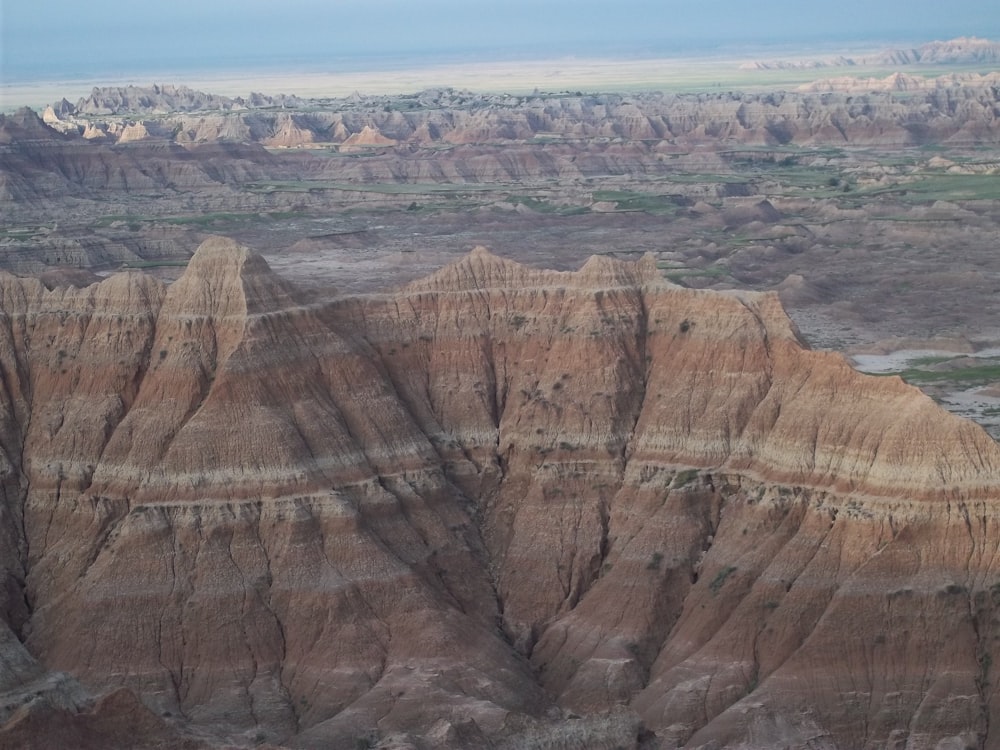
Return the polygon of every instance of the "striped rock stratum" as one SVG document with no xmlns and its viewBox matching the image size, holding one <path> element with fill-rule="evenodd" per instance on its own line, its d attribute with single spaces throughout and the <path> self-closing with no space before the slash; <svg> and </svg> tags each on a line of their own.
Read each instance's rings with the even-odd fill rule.
<svg viewBox="0 0 1000 750">
<path fill-rule="evenodd" d="M 99 742 L 123 742 L 117 720 L 134 723 L 165 748 L 228 745 L 448 747 L 992 747 L 1000 708 L 992 666 L 1000 655 L 1000 449 L 979 426 L 950 415 L 900 379 L 859 375 L 838 355 L 805 349 L 774 294 L 699 292 L 666 282 L 651 257 L 632 264 L 598 256 L 573 273 L 527 268 L 479 249 L 427 278 L 387 293 L 325 299 L 301 294 L 249 250 L 219 237 L 203 244 L 180 279 L 169 286 L 134 271 L 86 287 L 48 289 L 36 280 L 0 275 L 0 547 L 2 635 L 0 639 L 0 746 L 52 745 L 64 730 Z"/>
</svg>

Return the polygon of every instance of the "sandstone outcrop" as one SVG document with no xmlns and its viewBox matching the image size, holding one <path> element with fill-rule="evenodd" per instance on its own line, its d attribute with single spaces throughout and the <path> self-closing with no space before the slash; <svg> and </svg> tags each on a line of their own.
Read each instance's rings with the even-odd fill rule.
<svg viewBox="0 0 1000 750">
<path fill-rule="evenodd" d="M 979 427 L 949 415 L 901 380 L 860 375 L 838 355 L 805 350 L 774 295 L 689 291 L 663 280 L 652 257 L 633 264 L 596 256 L 574 273 L 537 270 L 503 260 L 482 249 L 396 292 L 306 302 L 258 256 L 230 241 L 215 238 L 203 244 L 180 279 L 168 286 L 138 273 L 124 273 L 78 289 L 0 275 L 1 570 L 0 612 L 17 637 L 5 652 L 18 660 L 7 691 L 58 669 L 108 698 L 95 708 L 63 704 L 43 721 L 111 739 L 119 726 L 102 723 L 110 700 L 165 744 L 190 731 L 210 742 L 277 742 L 293 747 L 346 746 L 386 739 L 419 747 L 524 746 L 742 747 L 988 744 L 1000 710 L 990 671 L 996 658 L 1000 449 Z M 0 731 L 17 734 L 43 713 L 12 713 Z"/>
</svg>

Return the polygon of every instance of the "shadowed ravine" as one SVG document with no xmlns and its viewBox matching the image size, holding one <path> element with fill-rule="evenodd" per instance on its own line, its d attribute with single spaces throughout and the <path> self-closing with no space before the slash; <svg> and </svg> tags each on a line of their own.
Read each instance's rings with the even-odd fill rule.
<svg viewBox="0 0 1000 750">
<path fill-rule="evenodd" d="M 999 701 L 994 692 L 1000 596 L 1000 449 L 978 426 L 949 415 L 901 379 L 860 375 L 838 355 L 805 350 L 774 295 L 693 291 L 669 284 L 648 259 L 633 264 L 595 257 L 575 274 L 530 269 L 477 249 L 464 259 L 396 292 L 309 303 L 246 248 L 215 238 L 201 246 L 183 276 L 169 287 L 139 273 L 119 274 L 91 287 L 46 289 L 39 281 L 0 275 L 0 429 L 2 612 L 10 629 L 0 641 L 1 743 L 43 747 L 69 732 L 87 747 L 116 742 L 123 725 L 167 748 L 268 741 L 293 747 L 350 747 L 396 737 L 399 747 L 744 747 L 991 746 Z"/>
</svg>

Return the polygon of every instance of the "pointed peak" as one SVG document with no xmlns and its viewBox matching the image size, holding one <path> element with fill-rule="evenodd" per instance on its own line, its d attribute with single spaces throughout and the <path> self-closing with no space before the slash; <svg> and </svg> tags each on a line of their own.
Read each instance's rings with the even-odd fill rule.
<svg viewBox="0 0 1000 750">
<path fill-rule="evenodd" d="M 203 241 L 196 250 L 189 263 L 185 276 L 192 271 L 202 276 L 235 273 L 241 275 L 246 271 L 272 273 L 264 258 L 254 251 L 230 238 L 221 236 L 214 236 Z"/>
<path fill-rule="evenodd" d="M 636 287 L 661 280 L 654 256 L 648 255 L 637 261 L 625 260 L 603 255 L 592 255 L 578 271 L 562 271 L 534 268 L 497 255 L 483 246 L 477 246 L 466 255 L 426 278 L 412 283 L 406 288 L 418 292 L 434 290 L 460 291 L 468 289 L 546 287 L 606 288 L 626 286 Z"/>
<path fill-rule="evenodd" d="M 591 255 L 580 269 L 579 275 L 594 285 L 603 284 L 610 286 L 638 286 L 659 278 L 654 257 L 647 252 L 643 258 L 637 261 L 619 259 L 608 255 Z"/>
<path fill-rule="evenodd" d="M 40 117 L 36 111 L 29 107 L 21 107 L 8 117 L 10 121 L 22 127 L 31 128 L 42 127 L 43 123 Z"/>
<path fill-rule="evenodd" d="M 466 266 L 479 267 L 505 266 L 522 268 L 522 264 L 516 262 L 498 255 L 493 252 L 485 246 L 478 245 L 467 254 L 451 265 L 458 267 Z"/>
<path fill-rule="evenodd" d="M 7 143 L 19 141 L 60 140 L 64 138 L 59 132 L 48 126 L 34 110 L 28 107 L 24 107 L 11 114 L 7 115 L 0 115 L 0 143 Z"/>
<path fill-rule="evenodd" d="M 471 258 L 487 257 L 490 258 L 500 258 L 487 248 L 481 245 L 476 245 L 469 253 L 466 257 Z"/>
<path fill-rule="evenodd" d="M 357 146 L 388 146 L 395 145 L 399 142 L 392 138 L 386 136 L 375 126 L 366 123 L 361 130 L 349 136 L 342 146 L 346 147 Z"/>
<path fill-rule="evenodd" d="M 194 304 L 200 314 L 217 315 L 275 310 L 292 304 L 293 291 L 289 284 L 275 274 L 259 254 L 229 238 L 218 236 L 208 238 L 198 247 L 181 277 L 170 286 L 170 299 L 185 300 L 188 305 Z"/>
<path fill-rule="evenodd" d="M 229 259 L 245 257 L 253 251 L 230 238 L 222 236 L 211 236 L 201 243 L 192 257 L 192 262 L 206 262 L 222 258 Z"/>
<path fill-rule="evenodd" d="M 502 286 L 510 286 L 515 283 L 515 279 L 522 279 L 522 286 L 526 277 L 534 271 L 516 262 L 498 256 L 483 246 L 477 246 L 470 252 L 436 272 L 425 278 L 411 283 L 407 288 L 413 291 L 438 290 L 454 291 Z"/>
</svg>

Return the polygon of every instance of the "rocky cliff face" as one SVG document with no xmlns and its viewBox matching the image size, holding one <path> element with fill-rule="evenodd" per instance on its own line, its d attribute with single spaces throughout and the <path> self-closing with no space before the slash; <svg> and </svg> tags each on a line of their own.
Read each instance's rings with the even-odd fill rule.
<svg viewBox="0 0 1000 750">
<path fill-rule="evenodd" d="M 574 274 L 529 269 L 480 251 L 398 292 L 306 304 L 253 253 L 219 238 L 201 246 L 182 278 L 168 286 L 133 272 L 86 287 L 46 289 L 40 282 L 0 276 L 2 503 L 2 613 L 7 625 L 3 737 L 44 736 L 44 710 L 14 711 L 30 685 L 61 719 L 50 726 L 83 726 L 94 736 L 117 736 L 87 696 L 125 689 L 140 697 L 151 715 L 123 694 L 115 699 L 161 741 L 280 742 L 297 748 L 393 740 L 413 747 L 532 746 L 808 746 L 990 744 L 997 709 L 991 666 L 998 653 L 996 549 L 1000 450 L 979 427 L 948 415 L 899 379 L 861 376 L 836 355 L 804 351 L 774 295 L 701 293 L 668 284 L 650 260 L 632 264 L 596 257 Z"/>
</svg>

